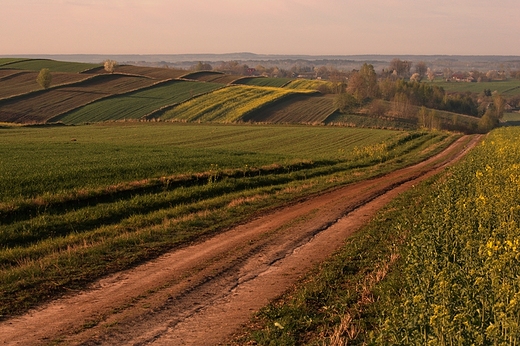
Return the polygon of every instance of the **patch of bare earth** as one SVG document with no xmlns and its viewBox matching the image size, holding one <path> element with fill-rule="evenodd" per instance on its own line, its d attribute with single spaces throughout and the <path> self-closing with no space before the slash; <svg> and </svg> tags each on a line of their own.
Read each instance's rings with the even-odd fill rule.
<svg viewBox="0 0 520 346">
<path fill-rule="evenodd" d="M 350 185 L 310 198 L 276 211 L 206 240 L 172 252 L 136 268 L 113 275 L 97 282 L 86 290 L 52 302 L 21 316 L 0 323 L 0 344 L 13 345 L 41 345 L 59 343 L 70 345 L 221 345 L 247 323 L 252 314 L 283 293 L 313 266 L 324 260 L 340 247 L 346 238 L 368 221 L 376 212 L 397 195 L 454 162 L 479 141 L 476 135 L 469 141 L 465 136 L 442 153 L 417 165 L 396 171 L 385 176 Z"/>
</svg>

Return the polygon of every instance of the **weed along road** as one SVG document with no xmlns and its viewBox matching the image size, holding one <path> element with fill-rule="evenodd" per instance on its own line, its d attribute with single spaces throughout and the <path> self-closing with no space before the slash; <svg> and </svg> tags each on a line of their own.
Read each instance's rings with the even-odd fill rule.
<svg viewBox="0 0 520 346">
<path fill-rule="evenodd" d="M 387 175 L 353 184 L 302 200 L 210 238 L 177 250 L 130 270 L 106 277 L 79 293 L 73 293 L 23 315 L 0 322 L 0 345 L 40 345 L 53 344 L 78 345 L 213 345 L 225 342 L 247 322 L 253 313 L 280 295 L 312 267 L 325 259 L 341 246 L 346 238 L 358 229 L 395 196 L 458 160 L 479 141 L 480 136 L 463 136 L 441 153 L 416 165 L 401 169 Z"/>
</svg>

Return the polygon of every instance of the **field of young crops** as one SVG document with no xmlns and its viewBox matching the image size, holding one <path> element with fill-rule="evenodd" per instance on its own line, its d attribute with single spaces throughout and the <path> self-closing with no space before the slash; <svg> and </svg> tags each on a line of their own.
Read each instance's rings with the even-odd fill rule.
<svg viewBox="0 0 520 346">
<path fill-rule="evenodd" d="M 0 58 L 0 66 L 16 62 L 20 62 L 21 61 L 26 60 L 28 59 L 18 58 Z"/>
<path fill-rule="evenodd" d="M 435 85 L 442 87 L 447 91 L 465 92 L 467 91 L 479 94 L 488 88 L 491 92 L 495 91 L 499 92 L 502 96 L 508 97 L 520 94 L 520 80 L 508 80 L 506 81 L 497 81 L 476 83 L 458 82 L 434 82 Z"/>
<path fill-rule="evenodd" d="M 229 86 L 187 101 L 175 107 L 163 115 L 160 119 L 169 120 L 191 122 L 197 121 L 204 122 L 215 122 L 228 123 L 240 121 L 247 114 L 282 98 L 295 93 L 294 91 L 277 88 L 238 86 Z"/>
<path fill-rule="evenodd" d="M 94 102 L 58 117 L 53 118 L 52 121 L 60 121 L 66 124 L 79 124 L 89 122 L 97 122 L 136 119 L 142 118 L 164 107 L 170 106 L 184 101 L 201 94 L 207 93 L 222 87 L 222 85 L 214 83 L 195 82 L 175 80 L 173 81 L 165 82 L 155 86 L 122 95 L 115 96 Z"/>
<path fill-rule="evenodd" d="M 329 81 L 319 80 L 297 79 L 285 84 L 284 88 L 290 89 L 303 90 L 319 90 L 323 88 L 329 90 L 333 90 L 337 84 Z"/>
<path fill-rule="evenodd" d="M 62 72 L 77 73 L 85 71 L 94 68 L 98 67 L 102 64 L 75 63 L 71 62 L 64 62 L 52 60 L 42 59 L 2 59 L 0 62 L 0 69 L 5 68 L 13 69 L 26 70 L 39 71 L 44 68 L 48 68 L 52 72 Z"/>
<path fill-rule="evenodd" d="M 221 72 L 211 71 L 197 71 L 199 72 L 186 73 L 180 77 L 184 79 L 216 83 L 223 84 L 227 85 L 243 77 L 242 76 L 225 74 Z"/>
<path fill-rule="evenodd" d="M 23 96 L 0 101 L 0 121 L 6 122 L 27 123 L 43 123 L 65 112 L 70 111 L 94 101 L 114 94 L 127 92 L 149 86 L 157 82 L 151 79 L 137 76 L 131 76 L 112 74 L 97 75 L 83 81 L 74 84 L 49 89 L 31 93 Z"/>
<path fill-rule="evenodd" d="M 376 128 L 400 130 L 412 130 L 417 128 L 417 122 L 411 119 L 393 118 L 383 118 L 364 115 L 352 114 L 345 114 L 338 112 L 336 112 L 323 121 L 326 125 L 336 125 L 352 127 L 369 128 Z"/>
<path fill-rule="evenodd" d="M 220 72 L 212 71 L 197 71 L 199 72 L 188 73 L 182 76 L 183 79 L 211 82 L 214 80 L 221 78 L 224 74 Z"/>
<path fill-rule="evenodd" d="M 283 87 L 294 79 L 287 78 L 279 78 L 257 77 L 244 77 L 234 82 L 234 84 L 247 85 L 252 86 L 275 87 L 279 87 L 279 88 Z"/>
<path fill-rule="evenodd" d="M 327 127 L 218 125 L 155 123 L 127 123 L 108 125 L 0 128 L 0 242 L 0 316 L 21 311 L 67 289 L 78 288 L 99 277 L 153 257 L 179 244 L 228 227 L 249 217 L 260 210 L 277 206 L 293 198 L 388 171 L 421 159 L 425 148 L 452 137 L 442 133 L 412 133 Z"/>
<path fill-rule="evenodd" d="M 31 92 L 42 89 L 36 80 L 38 75 L 37 71 L 2 70 L 0 71 L 0 99 Z M 55 72 L 56 73 L 52 73 L 52 86 L 77 82 L 89 78 L 89 76 L 84 74 Z"/>
<path fill-rule="evenodd" d="M 211 82 L 215 83 L 226 84 L 230 84 L 237 80 L 238 79 L 239 79 L 243 76 L 231 75 L 224 74 L 219 77 L 211 80 Z"/>
<path fill-rule="evenodd" d="M 326 119 L 332 115 L 337 110 L 334 106 L 332 97 L 321 95 L 306 95 L 296 94 L 285 98 L 266 107 L 262 107 L 260 111 L 252 113 L 245 117 L 243 121 L 248 121 L 264 123 L 298 123 L 305 124 L 324 123 Z"/>
<path fill-rule="evenodd" d="M 159 80 L 163 80 L 174 79 L 178 78 L 186 74 L 185 70 L 172 69 L 166 68 L 151 67 L 147 67 L 127 65 L 122 65 L 115 68 L 115 73 L 142 75 L 143 76 Z"/>
</svg>

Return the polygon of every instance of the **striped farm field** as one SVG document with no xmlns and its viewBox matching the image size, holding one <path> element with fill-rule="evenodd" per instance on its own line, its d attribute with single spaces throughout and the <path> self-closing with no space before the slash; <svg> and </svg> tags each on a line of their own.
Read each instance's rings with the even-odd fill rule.
<svg viewBox="0 0 520 346">
<path fill-rule="evenodd" d="M 224 73 L 215 71 L 196 71 L 198 72 L 189 73 L 182 76 L 183 79 L 211 82 L 215 80 L 219 79 L 225 76 Z"/>
<path fill-rule="evenodd" d="M 26 72 L 27 71 L 14 70 L 4 69 L 0 69 L 0 79 L 1 79 L 14 76 L 14 75 Z"/>
<path fill-rule="evenodd" d="M 52 72 L 62 72 L 77 73 L 97 67 L 102 64 L 92 64 L 84 63 L 66 62 L 43 59 L 15 59 L 11 62 L 8 62 L 0 65 L 0 69 L 4 68 L 26 70 L 38 71 L 44 68 L 48 68 Z"/>
<path fill-rule="evenodd" d="M 275 101 L 294 93 L 294 91 L 285 90 L 278 88 L 255 87 L 243 86 L 229 86 L 219 90 L 185 102 L 175 107 L 160 117 L 164 120 L 169 120 L 191 122 L 195 121 L 204 122 L 214 122 L 229 123 L 241 121 L 245 115 Z"/>
<path fill-rule="evenodd" d="M 332 90 L 336 87 L 336 83 L 328 81 L 318 80 L 300 79 L 296 79 L 286 84 L 284 88 L 290 89 L 303 90 L 319 90 L 323 88 L 326 89 Z"/>
<path fill-rule="evenodd" d="M 229 84 L 241 78 L 241 76 L 225 74 L 221 72 L 211 71 L 199 71 L 197 72 L 189 73 L 182 76 L 183 79 L 188 79 L 192 80 L 209 82 L 223 84 Z"/>
<path fill-rule="evenodd" d="M 152 87 L 117 96 L 111 97 L 89 104 L 57 117 L 53 118 L 52 121 L 58 121 L 68 124 L 77 124 L 91 122 L 113 121 L 131 119 L 139 119 L 144 117 L 155 111 L 187 100 L 195 96 L 209 92 L 222 87 L 222 85 L 213 83 L 197 82 L 176 80 L 161 83 Z"/>
<path fill-rule="evenodd" d="M 289 78 L 278 78 L 258 77 L 246 77 L 236 80 L 233 84 L 254 86 L 273 87 L 280 87 L 280 88 L 284 86 L 293 80 Z"/>
<path fill-rule="evenodd" d="M 39 72 L 33 71 L 7 70 L 0 70 L 0 99 L 31 92 L 37 90 L 41 90 L 41 86 L 36 81 Z M 51 73 L 52 79 L 52 86 L 63 84 L 73 83 L 88 79 L 88 75 L 73 73 L 53 72 L 55 73 Z"/>
<path fill-rule="evenodd" d="M 96 75 L 84 81 L 79 82 L 72 85 L 47 89 L 18 97 L 0 101 L 0 122 L 29 123 L 41 123 L 46 121 L 59 115 L 102 98 L 115 94 L 131 91 L 152 85 L 158 81 L 147 78 L 111 74 L 105 75 Z"/>
<path fill-rule="evenodd" d="M 218 164 L 221 169 L 241 168 L 245 165 L 259 166 L 299 159 L 322 160 L 338 160 L 343 158 L 337 153 L 351 151 L 354 147 L 369 146 L 398 137 L 402 133 L 391 131 L 325 127 L 273 126 L 255 126 L 167 123 L 114 123 L 67 127 L 43 127 L 39 128 L 23 127 L 1 128 L 0 144 L 2 165 L 0 165 L 0 202 L 5 203 L 18 196 L 32 198 L 50 193 L 70 193 L 102 186 L 108 186 L 128 181 L 172 175 L 207 171 L 212 164 Z"/>
<path fill-rule="evenodd" d="M 223 74 L 223 75 L 217 78 L 213 79 L 212 80 L 213 83 L 218 83 L 227 85 L 232 83 L 238 79 L 242 77 L 240 76 Z"/>
<path fill-rule="evenodd" d="M 265 123 L 324 123 L 327 118 L 331 116 L 336 110 L 333 103 L 333 97 L 329 96 L 316 94 L 312 95 L 298 94 L 294 94 L 270 105 L 263 107 L 259 111 L 248 114 L 243 121 L 247 121 Z"/>
<path fill-rule="evenodd" d="M 186 70 L 171 69 L 167 68 L 147 67 L 127 65 L 116 66 L 115 71 L 116 73 L 136 75 L 139 75 L 159 80 L 175 79 L 180 77 L 186 73 Z"/>
</svg>

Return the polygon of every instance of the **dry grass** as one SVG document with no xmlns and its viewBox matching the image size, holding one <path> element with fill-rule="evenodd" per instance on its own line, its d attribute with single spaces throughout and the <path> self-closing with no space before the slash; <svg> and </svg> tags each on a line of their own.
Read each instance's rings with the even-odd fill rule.
<svg viewBox="0 0 520 346">
<path fill-rule="evenodd" d="M 387 261 L 380 263 L 377 268 L 366 276 L 364 282 L 358 289 L 361 297 L 355 305 L 357 308 L 356 314 L 360 314 L 366 306 L 375 302 L 375 298 L 373 294 L 373 290 L 376 285 L 386 277 L 391 267 L 400 257 L 398 253 L 393 252 Z M 349 341 L 355 340 L 362 330 L 355 322 L 352 313 L 348 312 L 341 317 L 341 321 L 339 325 L 335 327 L 329 340 L 331 346 L 344 346 L 348 345 Z"/>
</svg>

